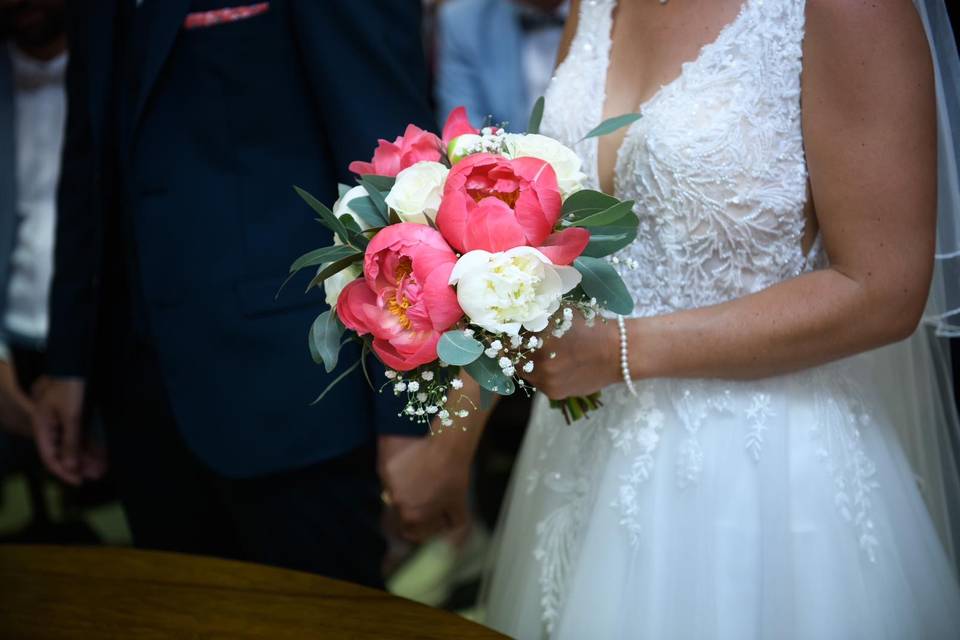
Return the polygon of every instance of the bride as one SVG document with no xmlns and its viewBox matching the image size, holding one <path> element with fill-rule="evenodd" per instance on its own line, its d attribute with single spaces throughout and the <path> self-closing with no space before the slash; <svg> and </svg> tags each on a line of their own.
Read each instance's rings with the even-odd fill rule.
<svg viewBox="0 0 960 640">
<path fill-rule="evenodd" d="M 960 630 L 960 588 L 897 437 L 876 373 L 892 373 L 865 352 L 910 336 L 924 312 L 932 270 L 936 229 L 937 143 L 934 77 L 925 33 L 913 4 L 905 0 L 868 3 L 822 0 L 582 0 L 572 5 L 564 56 L 548 91 L 542 130 L 579 150 L 592 185 L 634 201 L 641 223 L 636 242 L 623 252 L 624 276 L 637 302 L 633 318 L 575 329 L 544 348 L 529 381 L 551 398 L 603 392 L 604 408 L 568 427 L 540 396 L 513 479 L 511 501 L 501 524 L 496 562 L 486 588 L 487 623 L 515 637 L 708 639 L 951 638 Z M 635 110 L 643 117 L 614 136 L 583 140 L 584 133 L 605 118 Z"/>
</svg>

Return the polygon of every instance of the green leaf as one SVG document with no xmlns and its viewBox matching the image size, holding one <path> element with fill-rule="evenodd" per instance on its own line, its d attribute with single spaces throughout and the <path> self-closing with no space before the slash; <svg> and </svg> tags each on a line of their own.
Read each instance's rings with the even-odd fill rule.
<svg viewBox="0 0 960 640">
<path fill-rule="evenodd" d="M 620 315 L 628 315 L 633 309 L 634 303 L 621 278 L 611 265 L 604 260 L 587 256 L 581 256 L 574 261 L 574 266 L 582 275 L 581 286 L 588 296 L 595 298 L 603 308 Z"/>
<path fill-rule="evenodd" d="M 465 366 L 475 361 L 484 351 L 483 345 L 475 339 L 464 334 L 463 330 L 451 330 L 442 335 L 437 345 L 437 354 L 442 361 L 452 366 Z"/>
<path fill-rule="evenodd" d="M 323 266 L 310 282 L 307 287 L 307 291 L 324 283 L 326 279 L 348 267 L 362 260 L 363 254 L 360 252 L 350 256 L 330 263 Z"/>
<path fill-rule="evenodd" d="M 637 227 L 635 220 L 632 224 L 620 225 L 625 218 L 615 224 L 596 229 L 591 229 L 591 237 L 583 255 L 596 258 L 601 258 L 611 255 L 629 245 L 636 239 Z"/>
<path fill-rule="evenodd" d="M 309 331 L 308 338 L 311 356 L 317 364 L 323 364 L 327 373 L 332 372 L 337 364 L 340 347 L 340 340 L 345 328 L 340 322 L 334 310 L 328 310 L 316 318 Z"/>
<path fill-rule="evenodd" d="M 384 227 L 388 222 L 387 218 L 382 215 L 369 196 L 363 196 L 351 200 L 349 204 L 349 209 L 356 213 L 370 228 Z"/>
<path fill-rule="evenodd" d="M 333 232 L 339 236 L 344 243 L 348 243 L 349 239 L 345 229 L 340 221 L 329 209 L 310 194 L 297 186 L 293 186 L 296 192 L 318 215 L 321 223 Z"/>
<path fill-rule="evenodd" d="M 562 214 L 565 219 L 578 219 L 609 208 L 619 203 L 618 199 L 595 190 L 589 190 L 585 189 L 577 192 L 569 196 L 563 204 L 562 210 Z"/>
<path fill-rule="evenodd" d="M 514 393 L 515 389 L 515 385 L 513 380 L 505 376 L 502 371 L 494 360 L 486 356 L 481 356 L 463 368 L 481 387 L 497 394 L 506 396 Z"/>
<path fill-rule="evenodd" d="M 363 340 L 361 355 L 360 360 L 364 376 L 371 390 L 376 390 L 367 367 L 367 356 L 371 353 L 372 349 L 371 344 L 369 340 Z"/>
<path fill-rule="evenodd" d="M 389 192 L 395 183 L 396 178 L 392 177 L 369 174 L 361 177 L 361 182 L 365 181 L 378 190 L 382 192 Z"/>
<path fill-rule="evenodd" d="M 579 218 L 572 222 L 572 226 L 597 228 L 601 228 L 616 222 L 632 214 L 632 208 L 634 203 L 631 201 L 622 201 L 606 209 Z M 636 222 L 636 216 L 632 217 Z"/>
<path fill-rule="evenodd" d="M 325 263 L 342 259 L 360 253 L 356 248 L 346 245 L 335 245 L 311 251 L 299 257 L 290 267 L 290 273 L 295 273 L 304 268 L 315 266 Z"/>
<path fill-rule="evenodd" d="M 364 251 L 369 241 L 362 233 L 360 226 L 354 217 L 348 214 L 342 214 L 339 219 L 347 231 L 350 245 L 361 251 Z"/>
<path fill-rule="evenodd" d="M 385 196 L 383 192 L 371 182 L 367 176 L 361 177 L 361 183 L 367 192 L 369 197 L 380 216 L 386 219 L 388 215 L 388 207 L 385 201 Z"/>
<path fill-rule="evenodd" d="M 528 122 L 527 133 L 532 134 L 538 134 L 540 129 L 542 119 L 544 110 L 545 99 L 542 95 L 536 101 L 531 112 Z"/>
<path fill-rule="evenodd" d="M 352 365 L 333 380 L 324 390 L 310 405 L 316 405 L 342 380 L 360 366 L 361 362 L 359 360 Z"/>
<path fill-rule="evenodd" d="M 604 121 L 585 135 L 583 139 L 587 139 L 593 137 L 598 137 L 606 135 L 626 126 L 628 126 L 642 117 L 640 113 L 631 113 L 610 118 Z"/>
</svg>

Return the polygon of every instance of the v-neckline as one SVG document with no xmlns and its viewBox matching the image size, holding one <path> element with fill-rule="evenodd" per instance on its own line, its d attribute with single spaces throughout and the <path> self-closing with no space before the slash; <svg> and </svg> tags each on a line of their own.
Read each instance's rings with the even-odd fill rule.
<svg viewBox="0 0 960 640">
<path fill-rule="evenodd" d="M 682 63 L 679 73 L 673 79 L 662 85 L 647 98 L 639 103 L 635 113 L 642 113 L 671 87 L 679 83 L 684 77 L 689 67 L 695 65 L 703 59 L 707 51 L 722 41 L 743 19 L 752 0 L 743 0 L 736 16 L 721 28 L 716 37 L 700 47 L 695 57 Z M 607 82 L 609 77 L 613 43 L 613 36 L 616 24 L 616 11 L 619 0 L 612 0 L 607 8 L 610 26 L 605 32 L 606 39 L 603 81 L 600 103 L 600 119 L 604 121 L 607 99 Z M 638 120 L 628 127 L 620 144 L 614 152 L 613 174 L 611 183 L 613 195 L 617 193 L 617 172 L 621 158 L 621 153 Z M 603 188 L 603 181 L 600 172 L 600 150 L 599 137 L 593 140 L 596 146 L 594 156 L 594 168 L 598 187 Z"/>
</svg>

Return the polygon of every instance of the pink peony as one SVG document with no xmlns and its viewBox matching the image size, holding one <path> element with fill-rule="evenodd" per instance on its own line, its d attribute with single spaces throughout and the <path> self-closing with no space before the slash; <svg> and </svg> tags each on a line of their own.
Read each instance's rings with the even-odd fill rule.
<svg viewBox="0 0 960 640">
<path fill-rule="evenodd" d="M 442 155 L 439 137 L 434 134 L 423 130 L 410 123 L 406 129 L 403 136 L 397 137 L 393 143 L 380 139 L 371 162 L 354 161 L 349 166 L 350 171 L 359 175 L 373 174 L 391 177 L 395 177 L 400 171 L 421 161 L 439 161 Z"/>
<path fill-rule="evenodd" d="M 443 236 L 455 249 L 463 253 L 478 249 L 490 252 L 500 252 L 519 246 L 535 246 L 555 264 L 568 265 L 582 253 L 589 241 L 590 235 L 586 229 L 574 228 L 553 232 L 562 213 L 562 200 L 555 173 L 551 166 L 542 160 L 526 157 L 512 160 L 484 152 L 467 157 L 453 167 L 448 176 L 436 221 Z"/>
<path fill-rule="evenodd" d="M 373 334 L 373 351 L 387 366 L 399 371 L 406 371 L 437 360 L 436 346 L 441 335 L 463 316 L 455 291 L 447 282 L 458 258 L 438 232 L 428 226 L 414 223 L 402 223 L 383 228 L 371 241 L 364 256 L 364 276 L 348 284 L 341 293 L 336 306 L 337 313 L 344 325 L 362 335 Z"/>
</svg>

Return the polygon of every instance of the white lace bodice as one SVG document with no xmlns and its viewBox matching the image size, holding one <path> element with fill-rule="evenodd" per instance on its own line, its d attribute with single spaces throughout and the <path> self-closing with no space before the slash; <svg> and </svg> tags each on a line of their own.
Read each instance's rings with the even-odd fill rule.
<svg viewBox="0 0 960 640">
<path fill-rule="evenodd" d="M 615 186 L 617 197 L 635 200 L 640 223 L 637 240 L 623 253 L 638 262 L 638 267 L 622 274 L 636 302 L 636 315 L 653 315 L 718 303 L 752 293 L 800 273 L 807 263 L 802 253 L 807 176 L 801 132 L 800 101 L 801 50 L 804 28 L 804 0 L 746 0 L 739 14 L 694 60 L 683 65 L 680 76 L 663 87 L 638 109 L 643 116 L 628 129 L 616 161 Z M 581 140 L 602 118 L 615 0 L 583 0 L 578 31 L 547 92 L 542 131 L 568 144 L 580 153 L 592 187 L 597 187 L 597 139 Z"/>
</svg>

